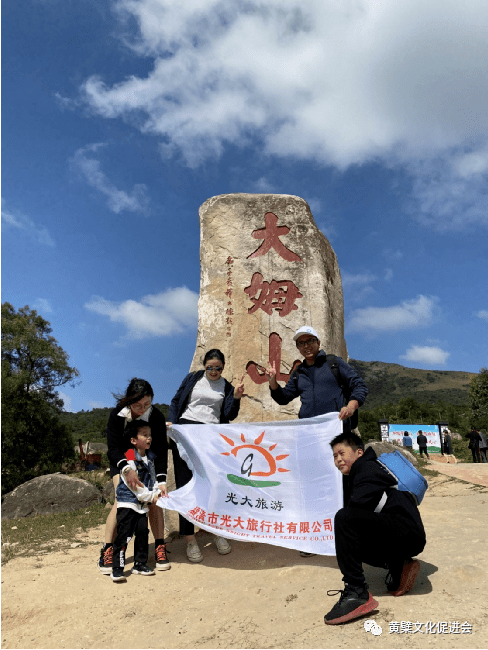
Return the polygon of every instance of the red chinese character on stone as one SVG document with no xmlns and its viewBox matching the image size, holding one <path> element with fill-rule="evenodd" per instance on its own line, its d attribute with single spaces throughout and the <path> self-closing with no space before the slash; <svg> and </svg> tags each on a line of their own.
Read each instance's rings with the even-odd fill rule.
<svg viewBox="0 0 488 650">
<path fill-rule="evenodd" d="M 245 288 L 243 291 L 249 295 L 254 305 L 247 310 L 250 315 L 255 312 L 260 308 L 270 316 L 273 309 L 279 311 L 280 318 L 289 315 L 291 311 L 299 309 L 294 303 L 296 299 L 303 297 L 299 290 L 292 281 L 277 281 L 273 280 L 269 283 L 263 280 L 263 277 L 258 271 L 252 276 L 251 285 Z"/>
<path fill-rule="evenodd" d="M 225 296 L 226 294 L 230 299 L 232 295 L 232 289 L 230 288 L 225 292 Z"/>
<path fill-rule="evenodd" d="M 278 218 L 274 213 L 269 212 L 265 214 L 265 228 L 253 231 L 252 236 L 256 239 L 263 239 L 264 241 L 255 252 L 248 256 L 248 259 L 264 255 L 269 252 L 272 247 L 284 260 L 291 262 L 302 262 L 301 258 L 295 253 L 284 246 L 279 237 L 286 235 L 291 231 L 287 226 L 277 226 Z"/>
<path fill-rule="evenodd" d="M 233 315 L 234 315 L 233 309 L 232 308 L 228 308 L 226 311 L 226 315 L 232 316 Z"/>
<path fill-rule="evenodd" d="M 233 259 L 229 256 L 226 261 L 226 264 L 229 265 L 234 263 Z"/>
<path fill-rule="evenodd" d="M 281 363 L 281 349 L 282 339 L 277 333 L 273 332 L 269 338 L 269 364 L 274 366 L 277 371 L 276 377 L 277 381 L 281 381 L 288 382 L 291 373 L 287 374 L 280 371 Z M 268 382 L 265 373 L 265 368 L 253 361 L 249 361 L 246 366 L 247 373 L 253 382 L 259 385 Z M 295 360 L 292 367 L 292 371 L 300 362 L 299 360 Z"/>
</svg>

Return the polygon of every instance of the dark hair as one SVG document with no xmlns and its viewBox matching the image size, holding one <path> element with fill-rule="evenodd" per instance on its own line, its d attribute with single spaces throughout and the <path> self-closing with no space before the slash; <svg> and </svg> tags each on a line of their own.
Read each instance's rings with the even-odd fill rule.
<svg viewBox="0 0 488 650">
<path fill-rule="evenodd" d="M 362 449 L 364 452 L 364 444 L 361 438 L 357 434 L 350 432 L 345 432 L 338 435 L 329 443 L 332 448 L 337 444 L 344 443 L 351 447 L 355 451 L 358 449 Z"/>
<path fill-rule="evenodd" d="M 150 423 L 144 420 L 140 419 L 135 419 L 128 423 L 125 429 L 124 434 L 129 438 L 137 438 L 138 432 L 140 428 L 147 427 L 151 428 Z"/>
<path fill-rule="evenodd" d="M 128 386 L 124 395 L 120 395 L 114 394 L 114 396 L 117 400 L 116 408 L 122 408 L 128 406 L 137 402 L 145 396 L 150 396 L 152 401 L 154 397 L 154 392 L 150 384 L 145 380 L 133 377 Z"/>
<path fill-rule="evenodd" d="M 203 363 L 204 367 L 208 361 L 213 359 L 217 359 L 221 362 L 224 367 L 225 363 L 225 358 L 223 353 L 218 349 L 211 349 L 206 353 L 204 357 Z"/>
</svg>

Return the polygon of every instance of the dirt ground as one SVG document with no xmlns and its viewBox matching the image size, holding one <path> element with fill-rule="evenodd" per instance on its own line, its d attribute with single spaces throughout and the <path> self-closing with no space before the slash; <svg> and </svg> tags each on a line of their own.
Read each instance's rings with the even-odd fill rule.
<svg viewBox="0 0 488 650">
<path fill-rule="evenodd" d="M 304 559 L 296 551 L 255 543 L 233 542 L 232 554 L 219 556 L 209 533 L 198 533 L 205 560 L 202 564 L 192 565 L 186 560 L 184 539 L 177 539 L 170 543 L 172 569 L 151 577 L 129 576 L 127 582 L 116 584 L 96 570 L 98 546 L 83 546 L 46 556 L 13 559 L 2 570 L 2 648 L 488 648 L 488 575 L 486 559 L 488 532 L 488 488 L 462 482 L 447 476 L 441 475 L 429 481 L 430 487 L 420 508 L 429 540 L 421 557 L 421 571 L 413 592 L 397 599 L 387 594 L 384 583 L 385 571 L 366 566 L 366 577 L 380 607 L 369 616 L 383 629 L 379 636 L 364 630 L 364 618 L 341 626 L 324 626 L 323 617 L 339 597 L 328 597 L 326 591 L 343 587 L 335 558 L 322 556 Z M 470 633 L 427 633 L 425 623 L 463 624 L 472 626 Z M 84 538 L 95 542 L 104 538 L 101 527 L 89 531 Z M 421 625 L 421 632 L 399 632 L 401 622 Z M 132 564 L 132 551 L 129 546 L 128 565 Z"/>
</svg>

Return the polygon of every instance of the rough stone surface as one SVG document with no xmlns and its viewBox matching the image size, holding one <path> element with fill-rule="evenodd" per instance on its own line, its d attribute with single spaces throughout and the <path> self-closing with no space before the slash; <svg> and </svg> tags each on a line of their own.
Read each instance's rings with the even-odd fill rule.
<svg viewBox="0 0 488 650">
<path fill-rule="evenodd" d="M 416 456 L 411 452 L 404 448 L 386 441 L 371 441 L 365 444 L 365 448 L 372 447 L 376 454 L 379 456 L 384 453 L 391 453 L 395 451 L 399 451 L 401 453 L 415 466 L 419 465 L 418 464 Z"/>
<path fill-rule="evenodd" d="M 271 401 L 268 384 L 263 375 L 263 369 L 272 358 L 281 374 L 278 379 L 282 385 L 288 378 L 295 361 L 301 360 L 292 337 L 297 328 L 307 323 L 318 331 L 322 348 L 347 360 L 347 350 L 344 337 L 343 292 L 337 258 L 327 239 L 317 227 L 307 203 L 297 196 L 265 194 L 231 194 L 214 197 L 206 201 L 200 209 L 201 246 L 200 250 L 201 274 L 198 335 L 192 370 L 201 368 L 204 352 L 214 347 L 222 350 L 226 357 L 225 377 L 235 384 L 247 369 L 245 392 L 238 421 L 262 421 L 296 419 L 300 404 L 298 399 L 283 408 Z"/>
<path fill-rule="evenodd" d="M 1 518 L 9 519 L 33 516 L 39 514 L 47 514 L 71 511 L 87 507 L 95 503 L 101 502 L 101 494 L 96 487 L 84 480 L 77 478 L 72 478 L 62 474 L 51 474 L 35 478 L 17 487 L 11 492 L 6 494 L 2 502 Z"/>
</svg>

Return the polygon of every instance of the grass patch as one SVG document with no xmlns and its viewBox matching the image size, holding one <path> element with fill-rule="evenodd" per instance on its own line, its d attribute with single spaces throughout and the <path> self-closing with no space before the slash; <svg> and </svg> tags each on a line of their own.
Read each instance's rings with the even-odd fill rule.
<svg viewBox="0 0 488 650">
<path fill-rule="evenodd" d="M 83 545 L 94 544 L 82 539 L 83 534 L 89 529 L 105 523 L 108 512 L 104 504 L 95 504 L 89 507 L 70 512 L 45 515 L 36 515 L 32 517 L 15 519 L 3 519 L 2 524 L 1 536 L 2 546 L 2 564 L 6 563 L 15 557 L 28 555 L 39 556 L 70 548 L 72 543 L 79 543 Z"/>
</svg>

